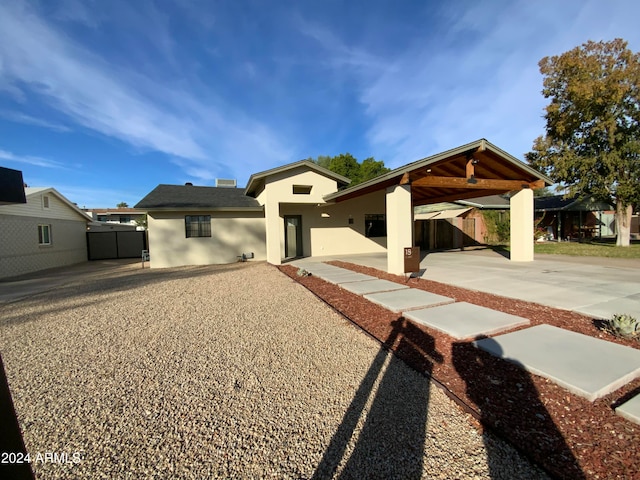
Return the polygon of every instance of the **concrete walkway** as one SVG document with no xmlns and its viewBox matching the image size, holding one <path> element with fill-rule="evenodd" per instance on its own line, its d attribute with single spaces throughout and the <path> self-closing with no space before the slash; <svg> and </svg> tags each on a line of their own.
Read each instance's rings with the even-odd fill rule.
<svg viewBox="0 0 640 480">
<path fill-rule="evenodd" d="M 640 376 L 640 350 L 569 331 L 549 325 L 537 326 L 476 341 L 475 346 L 518 365 L 532 373 L 545 377 L 576 394 L 593 401 L 617 389 Z M 593 280 L 594 266 L 567 262 L 559 264 L 549 260 L 534 262 L 528 265 L 514 264 L 482 253 L 473 255 L 441 254 L 427 257 L 428 266 L 422 277 L 477 290 L 491 292 L 557 307 L 557 290 L 563 290 L 567 296 L 574 293 L 561 282 L 579 282 L 583 290 L 600 300 L 594 290 L 599 288 L 616 296 L 606 302 L 615 302 L 630 296 L 629 304 L 640 295 L 640 279 L 636 279 L 637 271 L 620 267 L 600 267 L 614 270 L 597 272 L 598 279 Z M 462 302 L 455 302 L 450 298 L 411 288 L 399 283 L 380 280 L 353 272 L 320 262 L 316 259 L 300 259 L 292 264 L 399 314 L 410 320 L 444 332 L 458 339 L 486 337 L 530 323 L 527 319 Z M 619 407 L 619 414 L 632 421 L 640 423 L 638 408 L 640 402 L 637 397 Z M 377 256 L 359 256 L 340 259 L 384 270 L 380 263 L 385 259 Z M 621 289 L 615 279 L 624 278 Z M 594 356 L 602 360 L 595 365 L 592 360 Z M 578 297 L 586 299 L 585 293 L 576 293 Z M 509 283 L 516 283 L 516 288 L 509 288 Z M 588 305 L 586 311 L 595 311 Z M 468 287 L 469 283 L 481 288 Z"/>
<path fill-rule="evenodd" d="M 515 263 L 490 249 L 428 253 L 421 262 L 422 278 L 474 290 L 537 303 L 549 306 L 573 311 L 596 318 L 608 319 L 617 313 L 626 313 L 640 319 L 640 260 L 538 255 L 534 262 Z M 312 257 L 314 261 L 341 260 L 386 271 L 386 254 L 376 254 L 323 257 Z"/>
</svg>

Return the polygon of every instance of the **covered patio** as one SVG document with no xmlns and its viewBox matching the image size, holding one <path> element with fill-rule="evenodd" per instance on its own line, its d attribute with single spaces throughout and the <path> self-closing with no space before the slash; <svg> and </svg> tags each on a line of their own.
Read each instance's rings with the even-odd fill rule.
<svg viewBox="0 0 640 480">
<path fill-rule="evenodd" d="M 404 273 L 404 262 L 405 248 L 415 245 L 413 210 L 415 206 L 506 193 L 510 192 L 511 234 L 510 260 L 517 262 L 533 261 L 534 224 L 533 191 L 553 183 L 550 179 L 484 139 L 476 141 L 406 165 L 364 183 L 324 196 L 325 203 L 337 205 L 376 192 L 384 191 L 385 197 L 387 243 L 386 248 L 386 272 L 397 274 Z"/>
</svg>

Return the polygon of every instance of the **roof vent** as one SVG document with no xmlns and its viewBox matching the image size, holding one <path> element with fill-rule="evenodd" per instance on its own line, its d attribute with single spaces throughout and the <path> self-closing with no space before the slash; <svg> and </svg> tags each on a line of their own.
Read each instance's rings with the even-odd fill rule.
<svg viewBox="0 0 640 480">
<path fill-rule="evenodd" d="M 237 181 L 234 179 L 216 179 L 215 186 L 218 187 L 222 187 L 235 188 L 237 185 Z"/>
<path fill-rule="evenodd" d="M 186 181 L 185 186 L 193 186 L 193 183 L 191 182 L 187 182 Z"/>
</svg>

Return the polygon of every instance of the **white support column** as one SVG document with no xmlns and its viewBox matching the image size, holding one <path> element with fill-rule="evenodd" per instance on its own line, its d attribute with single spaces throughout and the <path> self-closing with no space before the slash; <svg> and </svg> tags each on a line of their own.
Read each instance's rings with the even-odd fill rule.
<svg viewBox="0 0 640 480">
<path fill-rule="evenodd" d="M 413 246 L 413 211 L 411 197 L 411 187 L 408 185 L 391 187 L 386 190 L 386 214 L 387 236 L 387 269 L 389 273 L 396 274 L 404 274 L 404 248 Z"/>
<path fill-rule="evenodd" d="M 522 189 L 510 198 L 510 261 L 534 261 L 534 213 L 533 190 L 529 189 Z"/>
<path fill-rule="evenodd" d="M 282 261 L 281 248 L 281 236 L 282 224 L 279 209 L 279 203 L 267 200 L 264 206 L 265 220 L 267 261 L 274 265 L 280 265 Z"/>
</svg>

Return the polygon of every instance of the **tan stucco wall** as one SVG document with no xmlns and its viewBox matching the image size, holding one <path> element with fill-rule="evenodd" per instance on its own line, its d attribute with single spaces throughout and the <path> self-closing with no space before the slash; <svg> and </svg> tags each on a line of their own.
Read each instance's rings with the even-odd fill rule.
<svg viewBox="0 0 640 480">
<path fill-rule="evenodd" d="M 307 219 L 303 218 L 303 231 L 315 224 L 316 213 L 309 207 L 324 203 L 323 196 L 336 191 L 338 186 L 336 181 L 310 170 L 303 166 L 274 174 L 266 178 L 264 189 L 257 197 L 258 202 L 265 207 L 266 255 L 268 261 L 273 264 L 280 264 L 285 255 L 284 242 L 284 215 L 296 215 L 306 213 Z M 312 186 L 310 194 L 293 194 L 293 185 L 303 185 Z M 310 244 L 308 232 L 303 242 L 305 255 L 308 255 Z"/>
<path fill-rule="evenodd" d="M 39 217 L 31 215 L 27 216 L 5 215 L 0 213 L 0 278 L 7 278 L 50 268 L 65 266 L 87 261 L 86 230 L 86 221 L 78 220 L 79 216 L 75 215 L 75 220 Z M 51 245 L 38 245 L 38 225 L 50 225 Z"/>
<path fill-rule="evenodd" d="M 149 212 L 148 221 L 150 264 L 152 268 L 161 268 L 188 265 L 222 264 L 236 262 L 240 254 L 253 252 L 256 260 L 266 260 L 264 216 L 262 212 L 201 212 Z M 185 238 L 185 215 L 211 215 L 211 237 Z"/>
<path fill-rule="evenodd" d="M 386 248 L 386 237 L 366 238 L 364 214 L 385 214 L 385 192 L 381 191 L 365 195 L 361 197 L 336 204 L 327 204 L 322 206 L 292 205 L 280 205 L 280 229 L 284 232 L 283 215 L 302 215 L 303 249 L 305 256 L 315 256 L 366 253 L 384 252 Z M 284 242 L 281 243 L 280 256 L 284 257 Z M 349 218 L 353 218 L 353 224 L 349 225 Z"/>
<path fill-rule="evenodd" d="M 265 191 L 267 200 L 276 200 L 281 203 L 304 203 L 313 204 L 324 203 L 323 196 L 337 191 L 337 182 L 314 171 L 308 170 L 304 167 L 301 167 L 284 172 L 281 172 L 265 178 Z M 310 194 L 293 194 L 293 185 L 305 185 L 312 186 Z M 264 196 L 258 195 L 258 201 L 260 202 Z"/>
</svg>

